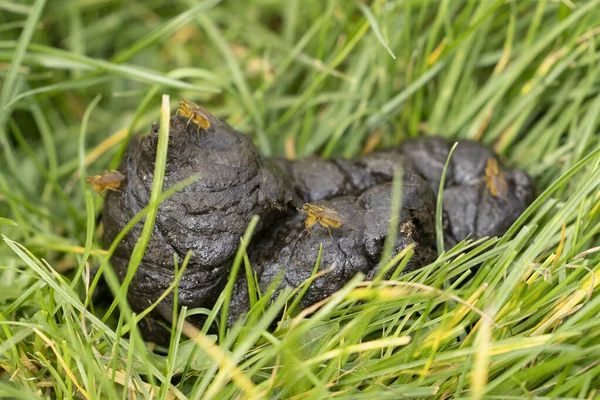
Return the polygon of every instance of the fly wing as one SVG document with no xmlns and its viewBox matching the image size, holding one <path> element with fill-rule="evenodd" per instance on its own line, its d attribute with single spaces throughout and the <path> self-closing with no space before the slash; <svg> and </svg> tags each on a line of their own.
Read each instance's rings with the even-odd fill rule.
<svg viewBox="0 0 600 400">
<path fill-rule="evenodd" d="M 337 219 L 333 219 L 325 217 L 324 217 L 320 219 L 325 225 L 326 226 L 330 226 L 336 228 L 340 227 L 342 223 L 343 222 Z"/>
<path fill-rule="evenodd" d="M 492 181 L 493 182 L 493 186 L 497 195 L 497 197 L 504 198 L 508 197 L 508 190 L 509 190 L 507 181 L 506 180 L 503 173 L 500 172 Z"/>
<path fill-rule="evenodd" d="M 116 182 L 120 183 L 121 182 L 125 179 L 125 175 L 124 175 L 117 171 L 109 171 L 111 172 L 106 172 L 102 174 L 102 176 L 101 180 L 104 182 L 109 183 Z"/>
<path fill-rule="evenodd" d="M 346 217 L 340 214 L 336 211 L 330 208 L 326 207 L 322 207 L 322 209 L 320 213 L 320 217 L 332 221 L 337 222 L 337 226 L 338 226 L 347 221 Z"/>
<path fill-rule="evenodd" d="M 212 114 L 202 106 L 198 106 L 196 105 L 194 112 L 201 117 L 206 120 L 212 125 L 217 125 L 215 126 L 221 125 L 221 121 Z"/>
</svg>

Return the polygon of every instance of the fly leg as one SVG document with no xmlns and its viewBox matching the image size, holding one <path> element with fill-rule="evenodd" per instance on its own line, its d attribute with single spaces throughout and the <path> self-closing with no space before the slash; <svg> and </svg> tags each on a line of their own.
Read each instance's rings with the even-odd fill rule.
<svg viewBox="0 0 600 400">
<path fill-rule="evenodd" d="M 325 222 L 321 220 L 319 220 L 320 225 L 321 225 L 326 228 L 327 228 L 330 238 L 333 239 L 331 232 L 330 225 Z"/>
<path fill-rule="evenodd" d="M 191 122 L 194 116 L 194 114 L 192 114 L 188 120 L 186 124 L 186 131 L 188 127 L 190 122 Z"/>
</svg>

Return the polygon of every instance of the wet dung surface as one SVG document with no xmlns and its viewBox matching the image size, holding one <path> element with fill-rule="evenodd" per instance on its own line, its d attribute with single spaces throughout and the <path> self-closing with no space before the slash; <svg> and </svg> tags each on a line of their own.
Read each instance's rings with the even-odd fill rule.
<svg viewBox="0 0 600 400">
<path fill-rule="evenodd" d="M 389 228 L 393 176 L 396 171 L 402 170 L 402 207 L 397 219 L 397 234 L 392 255 L 412 244 L 415 253 L 403 272 L 420 268 L 435 260 L 435 205 L 439 182 L 452 144 L 439 137 L 426 137 L 408 141 L 397 148 L 373 153 L 357 160 L 309 158 L 295 161 L 263 158 L 250 140 L 223 121 L 203 129 L 181 117 L 174 117 L 171 121 L 164 190 L 191 176 L 199 176 L 197 180 L 161 203 L 153 233 L 142 261 L 129 288 L 128 299 L 134 311 L 141 312 L 159 297 L 174 279 L 174 254 L 182 261 L 189 249 L 193 256 L 179 285 L 178 303 L 192 308 L 213 306 L 224 287 L 241 237 L 253 215 L 261 217 L 247 252 L 261 289 L 265 290 L 280 276 L 278 291 L 286 286 L 294 288 L 311 276 L 321 244 L 323 249 L 319 271 L 328 271 L 312 283 L 301 302 L 301 307 L 307 307 L 334 293 L 359 272 L 371 279 L 378 274 L 380 258 Z M 523 171 L 505 168 L 491 150 L 477 143 L 461 140 L 452 158 L 443 192 L 443 209 L 445 245 L 448 249 L 463 239 L 502 235 L 534 199 L 533 181 Z M 105 242 L 110 243 L 131 218 L 149 204 L 158 136 L 158 125 L 154 125 L 151 132 L 130 149 L 120 170 L 126 176 L 119 190 L 107 193 L 103 215 Z M 323 206 L 342 215 L 345 221 L 337 228 L 316 224 L 306 229 L 307 213 L 297 211 L 305 203 Z M 138 223 L 119 245 L 111 261 L 122 281 L 125 277 L 129 258 L 142 229 L 142 223 Z M 245 274 L 242 268 L 235 286 L 229 313 L 230 323 L 247 311 L 249 304 Z M 172 307 L 173 297 L 168 297 L 153 315 L 160 318 Z"/>
<path fill-rule="evenodd" d="M 445 247 L 450 248 L 467 237 L 475 238 L 502 236 L 534 199 L 534 182 L 523 170 L 505 168 L 492 150 L 478 143 L 460 140 L 450 161 L 444 187 L 443 208 Z M 436 197 L 442 172 L 452 144 L 440 138 L 432 137 L 408 141 L 401 145 L 400 152 L 412 162 L 418 172 L 427 179 Z M 506 185 L 505 190 L 494 195 L 486 181 L 486 169 L 491 159 L 498 164 L 499 174 L 495 179 L 497 183 Z"/>
<path fill-rule="evenodd" d="M 172 282 L 174 274 L 174 253 L 182 261 L 188 251 L 192 249 L 192 256 L 179 286 L 179 304 L 191 307 L 211 307 L 224 286 L 230 265 L 240 240 L 252 216 L 257 214 L 260 218 L 257 233 L 281 217 L 292 197 L 292 190 L 285 174 L 276 164 L 264 161 L 247 138 L 224 123 L 215 130 L 203 131 L 199 136 L 196 126 L 191 124 L 187 128 L 184 118 L 173 118 L 171 122 L 171 133 L 164 184 L 164 190 L 193 175 L 198 175 L 199 179 L 170 197 L 160 205 L 153 233 L 142 261 L 129 288 L 128 298 L 134 311 L 142 310 L 155 301 Z M 128 155 L 124 167 L 126 179 L 119 192 L 107 193 L 103 216 L 105 241 L 110 242 L 132 217 L 148 205 L 152 185 L 158 128 L 155 124 L 151 134 L 141 139 L 138 146 Z M 112 260 L 121 281 L 125 276 L 129 258 L 142 229 L 142 223 L 138 223 L 119 245 Z"/>
</svg>

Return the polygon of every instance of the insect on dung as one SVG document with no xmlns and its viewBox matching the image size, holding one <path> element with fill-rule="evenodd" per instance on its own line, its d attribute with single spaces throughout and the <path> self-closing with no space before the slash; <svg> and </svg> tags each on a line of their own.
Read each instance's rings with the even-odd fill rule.
<svg viewBox="0 0 600 400">
<path fill-rule="evenodd" d="M 504 174 L 499 167 L 496 158 L 488 158 L 485 172 L 485 176 L 486 177 L 482 178 L 493 197 L 502 198 L 506 198 L 508 194 L 508 185 L 506 180 Z"/>
<path fill-rule="evenodd" d="M 215 125 L 219 125 L 222 123 L 207 110 L 205 108 L 185 99 L 179 100 L 180 106 L 176 112 L 176 116 L 179 115 L 183 116 L 184 118 L 188 118 L 186 126 L 186 130 L 190 122 L 194 122 L 197 126 L 199 134 L 200 129 L 208 130 L 211 126 Z"/>
<path fill-rule="evenodd" d="M 331 237 L 331 227 L 336 228 L 340 227 L 346 220 L 346 218 L 331 208 L 322 205 L 320 206 L 305 203 L 299 211 L 307 213 L 307 218 L 305 222 L 305 227 L 308 232 L 311 227 L 318 223 L 322 226 L 328 229 L 330 235 Z"/>
<path fill-rule="evenodd" d="M 125 180 L 125 175 L 118 171 L 114 170 L 107 170 L 102 173 L 98 175 L 94 175 L 86 177 L 86 182 L 91 186 L 93 190 L 99 193 L 103 192 L 105 190 L 119 191 L 118 189 L 123 181 Z"/>
</svg>

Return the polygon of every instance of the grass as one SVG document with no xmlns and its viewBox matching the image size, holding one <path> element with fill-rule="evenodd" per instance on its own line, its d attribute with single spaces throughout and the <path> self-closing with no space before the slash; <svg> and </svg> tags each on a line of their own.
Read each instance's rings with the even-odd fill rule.
<svg viewBox="0 0 600 400">
<path fill-rule="evenodd" d="M 600 287 L 600 232 L 599 63 L 600 0 L 568 1 L 375 0 L 370 2 L 277 0 L 231 1 L 33 1 L 0 2 L 0 234 L 0 397 L 17 398 L 307 398 L 595 398 L 600 392 Z M 89 301 L 89 268 L 100 264 L 110 284 L 118 293 L 118 283 L 107 259 L 115 247 L 101 242 L 96 223 L 103 201 L 83 183 L 83 176 L 118 166 L 130 136 L 148 133 L 152 122 L 169 117 L 180 97 L 199 102 L 251 137 L 264 155 L 353 157 L 376 146 L 390 147 L 409 137 L 428 134 L 475 139 L 493 147 L 512 166 L 523 168 L 535 178 L 539 197 L 503 237 L 461 243 L 430 265 L 392 281 L 365 282 L 359 275 L 335 295 L 302 312 L 283 298 L 268 305 L 268 292 L 254 296 L 247 322 L 225 330 L 218 309 L 229 307 L 230 286 L 212 310 L 185 310 L 172 324 L 174 335 L 168 350 L 150 353 L 134 324 L 141 317 L 132 313 L 120 295 L 110 316 Z M 135 218 L 145 218 L 144 233 L 131 260 L 131 272 L 138 266 L 160 201 L 174 191 L 162 192 L 162 179 L 155 180 L 150 205 Z M 200 313 L 221 324 L 219 338 L 185 323 L 184 316 Z M 234 270 L 249 271 L 245 239 L 235 259 Z M 167 131 L 159 144 L 156 176 L 163 176 Z M 412 251 L 392 256 L 387 268 L 402 268 Z M 173 261 L 181 271 L 188 264 L 186 259 Z"/>
</svg>

